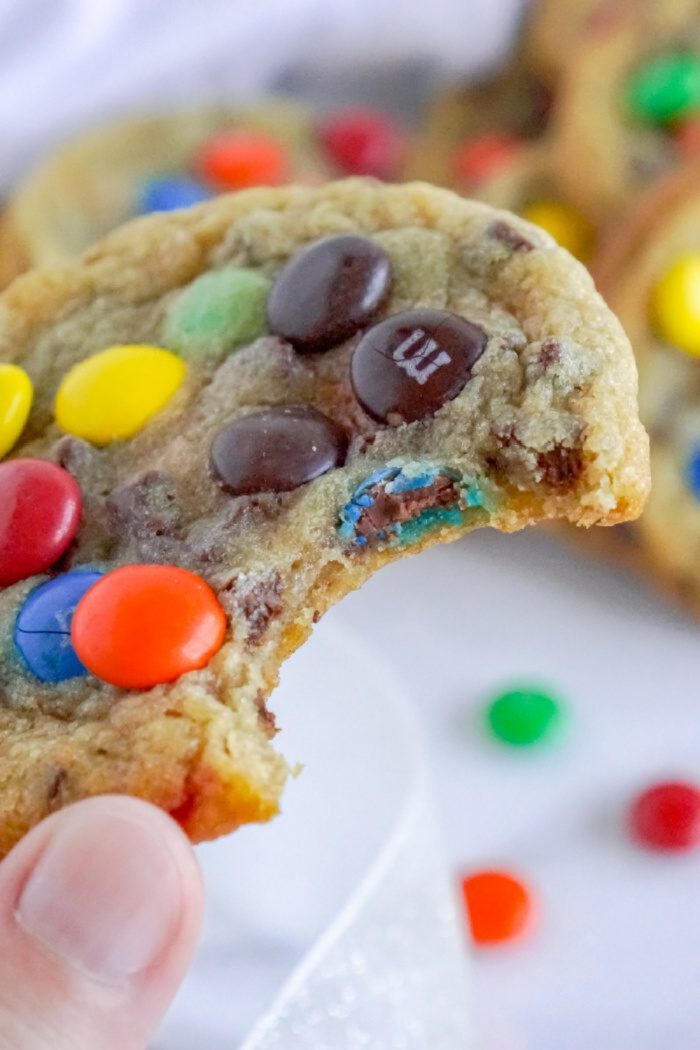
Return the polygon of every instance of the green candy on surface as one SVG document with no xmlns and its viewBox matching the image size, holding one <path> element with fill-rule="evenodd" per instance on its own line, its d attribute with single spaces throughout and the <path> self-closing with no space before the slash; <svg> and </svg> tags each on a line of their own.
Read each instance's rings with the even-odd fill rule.
<svg viewBox="0 0 700 1050">
<path fill-rule="evenodd" d="M 266 329 L 265 310 L 271 282 L 259 271 L 237 268 L 203 274 L 182 290 L 170 306 L 166 317 L 164 331 L 164 345 L 185 357 L 202 355 L 211 356 L 222 356 L 241 344 L 250 342 L 262 335 Z"/>
<path fill-rule="evenodd" d="M 490 703 L 486 712 L 487 723 L 492 733 L 501 741 L 510 745 L 519 747 L 528 746 L 539 742 L 550 736 L 562 720 L 562 711 L 559 702 L 550 695 L 539 690 L 528 688 L 516 688 L 503 693 Z"/>
<path fill-rule="evenodd" d="M 700 54 L 678 53 L 657 58 L 647 63 L 634 74 L 629 82 L 628 95 L 630 109 L 636 118 L 647 123 L 661 126 L 700 110 Z"/>
</svg>

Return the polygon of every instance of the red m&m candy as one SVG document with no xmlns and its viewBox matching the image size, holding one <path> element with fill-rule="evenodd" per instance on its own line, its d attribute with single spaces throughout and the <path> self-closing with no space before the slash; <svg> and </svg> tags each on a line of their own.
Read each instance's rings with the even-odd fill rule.
<svg viewBox="0 0 700 1050">
<path fill-rule="evenodd" d="M 68 472 L 51 462 L 37 459 L 21 458 L 0 463 L 0 586 L 6 586 L 44 571 L 51 567 L 69 547 L 77 532 L 81 514 L 81 494 L 78 484 Z"/>
<path fill-rule="evenodd" d="M 219 190 L 234 190 L 266 185 L 271 186 L 282 184 L 289 175 L 289 160 L 286 148 L 274 137 L 260 133 L 237 131 L 220 134 L 203 145 L 195 162 L 198 175 Z"/>
<path fill-rule="evenodd" d="M 637 795 L 628 812 L 628 824 L 630 832 L 637 841 L 651 849 L 683 851 L 700 845 L 700 788 L 691 783 L 680 781 L 669 781 L 656 784 Z"/>
<path fill-rule="evenodd" d="M 182 568 L 160 565 L 133 565 L 120 568 L 106 575 L 87 592 L 78 605 L 73 618 L 71 634 L 76 654 L 89 671 L 106 682 L 128 689 L 147 689 L 159 684 L 172 681 L 184 673 L 204 667 L 223 644 L 226 626 L 225 615 L 212 590 L 200 577 Z"/>
<path fill-rule="evenodd" d="M 351 109 L 333 114 L 319 129 L 319 139 L 331 158 L 343 173 L 372 176 L 385 179 L 396 177 L 405 149 L 405 138 L 389 117 L 372 109 Z"/>
<path fill-rule="evenodd" d="M 471 874 L 462 879 L 462 890 L 474 941 L 478 944 L 493 944 L 508 941 L 524 933 L 532 923 L 534 910 L 531 894 L 523 882 L 506 871 L 487 870 Z"/>
<path fill-rule="evenodd" d="M 522 149 L 522 143 L 516 136 L 502 132 L 492 132 L 468 140 L 461 145 L 453 157 L 453 168 L 455 177 L 458 181 L 474 184 L 480 183 L 496 174 L 510 162 Z"/>
</svg>

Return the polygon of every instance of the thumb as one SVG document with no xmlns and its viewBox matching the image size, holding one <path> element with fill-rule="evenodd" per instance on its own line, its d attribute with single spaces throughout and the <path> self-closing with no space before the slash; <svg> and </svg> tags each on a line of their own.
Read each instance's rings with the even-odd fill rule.
<svg viewBox="0 0 700 1050">
<path fill-rule="evenodd" d="M 176 824 L 161 811 L 137 799 L 108 796 L 86 800 L 56 813 L 34 828 L 0 865 L 0 1050 L 143 1050 L 176 991 L 195 950 L 202 919 L 203 895 L 200 873 L 190 845 Z"/>
</svg>

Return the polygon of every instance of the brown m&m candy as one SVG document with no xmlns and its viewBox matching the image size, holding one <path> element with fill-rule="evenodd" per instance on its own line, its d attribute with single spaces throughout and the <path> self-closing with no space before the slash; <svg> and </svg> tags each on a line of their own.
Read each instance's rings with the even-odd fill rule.
<svg viewBox="0 0 700 1050">
<path fill-rule="evenodd" d="M 403 422 L 412 422 L 434 414 L 445 403 L 458 395 L 470 377 L 472 368 L 486 346 L 487 336 L 479 326 L 448 311 L 436 309 L 416 309 L 394 315 L 374 326 L 365 334 L 355 350 L 351 365 L 351 380 L 356 397 L 366 412 L 377 421 L 396 425 Z"/>
<path fill-rule="evenodd" d="M 375 318 L 387 298 L 391 286 L 392 268 L 389 255 L 380 245 L 365 237 L 354 235 L 338 235 L 322 239 L 295 255 L 282 270 L 271 290 L 267 306 L 267 318 L 270 331 L 288 340 L 300 352 L 324 351 L 344 341 Z"/>
<path fill-rule="evenodd" d="M 347 447 L 347 439 L 344 433 L 333 421 L 311 406 L 276 406 L 253 412 L 234 421 L 220 431 L 212 443 L 211 454 L 212 469 L 224 488 L 234 495 L 290 491 L 344 463 Z"/>
</svg>

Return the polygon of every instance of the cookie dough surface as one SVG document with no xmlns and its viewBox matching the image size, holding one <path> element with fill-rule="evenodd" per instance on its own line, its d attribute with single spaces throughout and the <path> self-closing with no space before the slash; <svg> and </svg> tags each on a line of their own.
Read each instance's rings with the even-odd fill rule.
<svg viewBox="0 0 700 1050">
<path fill-rule="evenodd" d="M 486 524 L 509 531 L 542 519 L 563 518 L 580 525 L 611 524 L 637 516 L 648 490 L 648 442 L 637 418 L 635 366 L 629 343 L 583 269 L 542 232 L 514 217 L 422 184 L 392 187 L 352 179 L 317 189 L 248 190 L 180 213 L 141 219 L 113 233 L 75 265 L 33 272 L 17 280 L 0 301 L 0 361 L 18 363 L 30 374 L 37 393 L 25 432 L 11 456 L 50 459 L 69 471 L 82 490 L 83 518 L 76 540 L 52 574 L 84 569 L 106 572 L 135 563 L 178 565 L 209 583 L 226 615 L 226 641 L 207 666 L 144 692 L 127 691 L 88 675 L 57 683 L 40 682 L 21 661 L 13 641 L 17 617 L 28 595 L 47 575 L 19 581 L 0 591 L 0 743 L 1 851 L 52 809 L 89 794 L 115 790 L 147 798 L 175 815 L 194 840 L 214 837 L 245 822 L 274 815 L 289 769 L 270 743 L 275 721 L 264 704 L 284 659 L 305 639 L 324 610 L 387 561 Z M 453 398 L 415 422 L 371 419 L 361 407 L 349 377 L 361 330 L 322 352 L 299 352 L 289 341 L 248 317 L 243 338 L 239 316 L 205 309 L 212 286 L 243 270 L 272 285 L 299 249 L 338 234 L 358 234 L 389 255 L 391 286 L 370 326 L 405 311 L 427 308 L 458 315 L 483 334 L 483 349 Z M 176 351 L 187 365 L 186 378 L 170 402 L 131 438 L 98 446 L 61 430 L 53 417 L 56 393 L 70 367 L 112 345 L 150 344 Z M 344 432 L 346 460 L 292 491 L 234 495 L 211 474 L 211 444 L 229 424 L 271 406 L 313 406 Z"/>
</svg>

